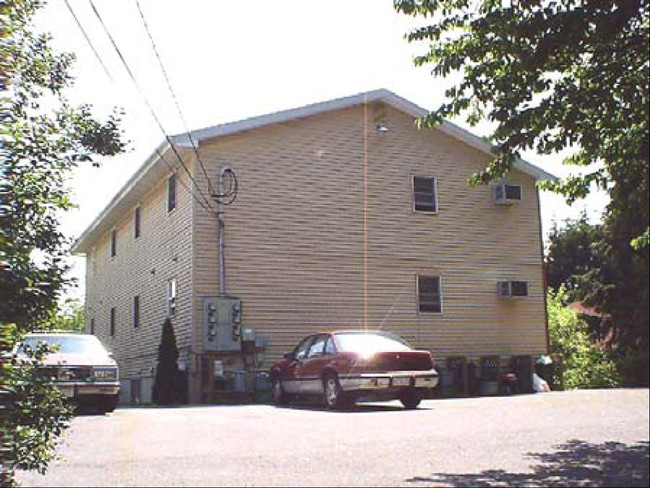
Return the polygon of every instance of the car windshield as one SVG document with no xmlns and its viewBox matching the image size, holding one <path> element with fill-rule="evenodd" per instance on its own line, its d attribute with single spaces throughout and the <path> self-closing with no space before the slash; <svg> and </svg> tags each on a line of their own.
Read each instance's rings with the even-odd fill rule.
<svg viewBox="0 0 650 488">
<path fill-rule="evenodd" d="M 395 352 L 410 351 L 411 347 L 399 338 L 383 334 L 363 333 L 339 333 L 336 336 L 340 350 L 344 352 L 355 352 L 365 354 L 371 354 L 383 352 Z"/>
<path fill-rule="evenodd" d="M 95 336 L 89 335 L 68 336 L 64 335 L 58 336 L 53 335 L 49 336 L 42 335 L 40 336 L 29 336 L 24 339 L 20 348 L 20 352 L 24 352 L 25 346 L 35 349 L 39 344 L 44 343 L 56 350 L 54 352 L 61 354 L 77 354 L 100 355 L 104 356 L 108 354 L 106 350 L 100 342 Z"/>
</svg>

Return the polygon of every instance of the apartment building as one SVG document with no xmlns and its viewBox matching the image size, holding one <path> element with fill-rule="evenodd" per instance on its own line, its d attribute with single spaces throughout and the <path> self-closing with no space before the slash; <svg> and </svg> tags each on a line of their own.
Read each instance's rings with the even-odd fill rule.
<svg viewBox="0 0 650 488">
<path fill-rule="evenodd" d="M 161 144 L 75 243 L 74 252 L 87 256 L 86 309 L 88 329 L 113 350 L 120 367 L 125 402 L 149 402 L 157 349 L 164 319 L 172 318 L 180 351 L 179 367 L 187 373 L 190 402 L 211 402 L 242 388 L 242 372 L 262 371 L 310 332 L 352 328 L 384 329 L 398 334 L 417 347 L 431 350 L 443 370 L 445 361 L 454 357 L 474 361 L 490 356 L 505 364 L 513 357 L 548 353 L 539 197 L 535 182 L 553 176 L 524 161 L 518 161 L 505 179 L 492 185 L 469 187 L 467 178 L 487 165 L 491 148 L 485 141 L 448 122 L 434 129 L 417 129 L 414 121 L 427 111 L 389 91 L 379 90 L 199 130 L 172 138 L 173 145 Z M 210 195 L 233 190 L 236 179 L 236 200 L 219 204 Z"/>
</svg>

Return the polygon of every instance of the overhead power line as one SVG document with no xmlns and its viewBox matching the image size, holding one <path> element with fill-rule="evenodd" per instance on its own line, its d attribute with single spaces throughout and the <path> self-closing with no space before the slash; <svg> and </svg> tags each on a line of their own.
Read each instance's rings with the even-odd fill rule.
<svg viewBox="0 0 650 488">
<path fill-rule="evenodd" d="M 116 85 L 115 80 L 106 66 L 98 52 L 91 41 L 79 19 L 74 12 L 67 0 L 65 0 L 69 10 L 78 26 L 82 32 L 86 41 L 91 49 L 94 53 L 97 59 L 102 66 L 108 78 L 115 87 Z M 177 180 L 188 193 L 196 203 L 200 205 L 205 210 L 209 212 L 213 211 L 212 208 L 208 207 L 203 201 L 199 200 L 191 189 L 186 185 L 182 179 Z M 154 151 L 170 170 L 174 171 L 175 169 L 165 158 L 162 152 L 161 152 L 157 146 Z"/>
<path fill-rule="evenodd" d="M 197 159 L 201 167 L 208 184 L 209 193 L 213 195 L 213 187 L 204 164 L 200 157 L 197 146 L 183 114 L 179 101 L 173 89 L 168 75 L 147 22 L 141 7 L 139 0 L 135 0 L 138 10 L 146 32 L 148 36 L 159 65 L 165 79 L 166 83 L 184 127 L 186 133 L 189 139 Z"/>
<path fill-rule="evenodd" d="M 101 24 L 104 31 L 107 35 L 133 83 L 136 87 L 141 97 L 144 101 L 150 113 L 154 119 L 181 165 L 186 172 L 204 201 L 211 210 L 215 211 L 210 201 L 204 194 L 184 162 L 170 137 L 165 130 L 153 107 L 149 101 L 125 59 L 121 51 L 117 45 L 112 35 L 104 22 L 93 1 L 94 0 L 88 0 L 93 11 Z"/>
<path fill-rule="evenodd" d="M 85 30 L 71 6 L 68 0 L 64 0 L 67 7 L 86 40 L 90 48 L 101 65 L 108 78 L 114 83 L 115 83 L 107 68 L 90 39 Z"/>
</svg>

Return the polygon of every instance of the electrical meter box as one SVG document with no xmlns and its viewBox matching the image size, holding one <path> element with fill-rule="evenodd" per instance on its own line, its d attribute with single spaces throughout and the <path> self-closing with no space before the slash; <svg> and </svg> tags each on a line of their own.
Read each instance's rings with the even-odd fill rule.
<svg viewBox="0 0 650 488">
<path fill-rule="evenodd" d="M 205 351 L 241 351 L 241 333 L 242 303 L 240 299 L 232 297 L 219 297 L 215 298 L 203 298 L 204 326 L 203 342 Z"/>
</svg>

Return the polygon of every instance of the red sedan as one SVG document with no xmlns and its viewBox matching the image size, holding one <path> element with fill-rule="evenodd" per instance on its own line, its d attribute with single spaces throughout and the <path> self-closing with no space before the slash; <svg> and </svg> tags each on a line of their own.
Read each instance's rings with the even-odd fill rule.
<svg viewBox="0 0 650 488">
<path fill-rule="evenodd" d="M 406 408 L 413 409 L 417 407 L 427 391 L 436 387 L 438 383 L 438 373 L 434 368 L 432 354 L 427 351 L 415 350 L 399 337 L 385 332 L 363 331 L 342 331 L 331 333 L 320 333 L 308 336 L 299 343 L 292 353 L 287 354 L 271 368 L 270 373 L 274 403 L 285 404 L 291 397 L 320 396 L 328 408 L 332 409 L 348 405 L 358 400 L 388 400 L 399 399 Z"/>
</svg>

